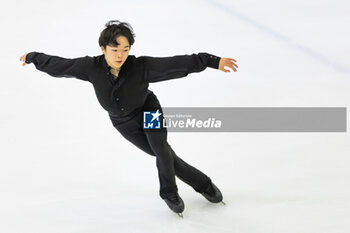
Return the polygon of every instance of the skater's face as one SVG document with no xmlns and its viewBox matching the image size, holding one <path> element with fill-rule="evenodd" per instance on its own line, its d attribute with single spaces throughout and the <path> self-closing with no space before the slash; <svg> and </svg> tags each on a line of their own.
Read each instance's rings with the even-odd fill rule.
<svg viewBox="0 0 350 233">
<path fill-rule="evenodd" d="M 108 45 L 106 46 L 106 50 L 102 45 L 101 48 L 103 53 L 104 53 L 106 61 L 107 61 L 108 65 L 115 69 L 119 69 L 124 63 L 127 58 L 128 58 L 130 47 L 129 42 L 127 38 L 123 36 L 120 36 L 116 38 L 119 45 L 116 47 L 112 47 Z"/>
</svg>

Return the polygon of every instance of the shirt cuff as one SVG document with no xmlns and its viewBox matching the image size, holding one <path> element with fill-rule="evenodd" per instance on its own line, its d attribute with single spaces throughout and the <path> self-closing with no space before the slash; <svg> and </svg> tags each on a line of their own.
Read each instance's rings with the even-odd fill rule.
<svg viewBox="0 0 350 233">
<path fill-rule="evenodd" d="M 207 54 L 209 55 L 208 62 L 208 67 L 215 68 L 213 69 L 217 69 L 219 68 L 219 64 L 221 57 L 216 56 L 211 54 Z"/>
</svg>

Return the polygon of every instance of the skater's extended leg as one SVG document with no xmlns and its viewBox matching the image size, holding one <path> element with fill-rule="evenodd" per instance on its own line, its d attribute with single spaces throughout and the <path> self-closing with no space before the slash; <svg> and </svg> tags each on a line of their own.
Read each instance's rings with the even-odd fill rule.
<svg viewBox="0 0 350 233">
<path fill-rule="evenodd" d="M 201 171 L 187 163 L 179 157 L 176 154 L 170 145 L 168 145 L 169 149 L 173 155 L 175 172 L 176 176 L 184 182 L 192 187 L 195 191 L 200 192 L 211 182 L 211 179 Z"/>
</svg>

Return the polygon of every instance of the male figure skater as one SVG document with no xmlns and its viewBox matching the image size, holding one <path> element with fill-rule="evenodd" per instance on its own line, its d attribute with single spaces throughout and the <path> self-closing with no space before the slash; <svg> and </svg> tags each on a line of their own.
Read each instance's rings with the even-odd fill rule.
<svg viewBox="0 0 350 233">
<path fill-rule="evenodd" d="M 23 55 L 20 59 L 24 65 L 33 63 L 37 69 L 55 77 L 75 78 L 89 82 L 93 85 L 97 98 L 102 107 L 106 110 L 113 125 L 126 139 L 145 152 L 156 157 L 156 164 L 158 171 L 160 186 L 159 194 L 169 207 L 173 211 L 181 216 L 184 209 L 184 202 L 179 195 L 175 179 L 175 175 L 205 197 L 209 201 L 213 203 L 222 202 L 223 198 L 222 194 L 207 175 L 187 163 L 177 156 L 167 141 L 167 131 L 165 127 L 158 130 L 143 130 L 143 111 L 151 110 L 158 110 L 162 113 L 160 104 L 155 94 L 148 89 L 149 83 L 162 81 L 184 77 L 190 73 L 203 71 L 208 67 L 227 72 L 231 72 L 223 66 L 236 70 L 237 66 L 233 58 L 222 58 L 206 53 L 201 53 L 189 55 L 180 55 L 169 57 L 157 57 L 143 56 L 137 57 L 129 54 L 135 35 L 130 24 L 116 20 L 112 20 L 106 23 L 105 28 L 100 34 L 98 42 L 103 54 L 98 56 L 87 56 L 75 58 L 65 58 L 34 51 Z"/>
</svg>

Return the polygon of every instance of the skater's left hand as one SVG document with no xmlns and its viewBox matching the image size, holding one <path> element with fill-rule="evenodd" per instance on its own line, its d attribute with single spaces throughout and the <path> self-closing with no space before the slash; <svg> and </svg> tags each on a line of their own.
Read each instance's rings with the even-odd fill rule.
<svg viewBox="0 0 350 233">
<path fill-rule="evenodd" d="M 238 62 L 234 59 L 230 58 L 220 58 L 219 64 L 219 68 L 218 69 L 225 72 L 230 72 L 232 71 L 224 68 L 225 66 L 231 68 L 235 72 L 237 71 L 238 65 L 234 62 Z"/>
</svg>

